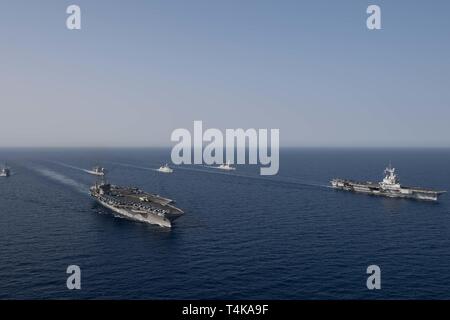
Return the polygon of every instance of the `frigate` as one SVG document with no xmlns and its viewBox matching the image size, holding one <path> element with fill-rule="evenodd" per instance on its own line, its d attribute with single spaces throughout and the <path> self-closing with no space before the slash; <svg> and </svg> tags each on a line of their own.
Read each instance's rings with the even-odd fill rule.
<svg viewBox="0 0 450 320">
<path fill-rule="evenodd" d="M 236 168 L 231 166 L 231 162 L 229 160 L 226 164 L 222 164 L 216 168 L 223 170 L 230 171 L 237 169 Z"/>
<path fill-rule="evenodd" d="M 168 166 L 170 165 L 166 164 L 162 166 L 158 169 L 159 172 L 164 173 L 173 173 L 173 169 Z"/>
<path fill-rule="evenodd" d="M 95 166 L 92 170 L 84 170 L 88 173 L 96 176 L 104 176 L 106 171 L 105 168 L 99 166 Z"/>
<path fill-rule="evenodd" d="M 10 169 L 6 166 L 0 169 L 0 177 L 8 177 L 12 174 L 11 173 Z"/>
</svg>

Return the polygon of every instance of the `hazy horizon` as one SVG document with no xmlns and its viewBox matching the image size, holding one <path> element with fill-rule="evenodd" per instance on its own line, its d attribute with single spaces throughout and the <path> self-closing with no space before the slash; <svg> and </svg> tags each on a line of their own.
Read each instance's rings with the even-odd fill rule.
<svg viewBox="0 0 450 320">
<path fill-rule="evenodd" d="M 130 1 L 65 1 L 49 0 L 37 2 L 18 0 L 5 2 L 0 13 L 0 86 L 1 103 L 0 148 L 125 148 L 171 147 L 170 135 L 175 128 L 187 128 L 192 132 L 194 120 L 203 120 L 205 128 L 276 128 L 280 129 L 280 148 L 450 148 L 450 42 L 450 1 L 342 1 L 229 1 Z M 378 4 L 382 11 L 382 30 L 370 31 L 366 28 L 366 9 L 369 4 Z M 66 28 L 66 8 L 72 4 L 80 5 L 82 12 L 82 30 L 70 31 Z"/>
</svg>

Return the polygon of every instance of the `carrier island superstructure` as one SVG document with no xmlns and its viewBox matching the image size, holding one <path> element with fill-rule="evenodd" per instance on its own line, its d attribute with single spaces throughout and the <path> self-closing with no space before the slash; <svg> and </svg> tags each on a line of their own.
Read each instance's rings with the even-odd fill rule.
<svg viewBox="0 0 450 320">
<path fill-rule="evenodd" d="M 172 222 L 184 213 L 182 210 L 174 206 L 174 201 L 154 194 L 147 193 L 137 188 L 131 187 L 122 187 L 106 183 L 102 178 L 102 181 L 98 181 L 90 189 L 91 196 L 95 198 L 97 202 L 121 216 L 129 219 L 170 228 L 172 227 Z"/>
<path fill-rule="evenodd" d="M 384 179 L 380 183 L 364 182 L 360 182 L 343 179 L 334 179 L 330 181 L 333 188 L 361 193 L 391 197 L 406 198 L 417 199 L 422 200 L 437 201 L 439 196 L 447 191 L 438 191 L 414 187 L 401 186 L 397 175 L 394 168 L 390 165 L 384 171 L 385 175 Z"/>
</svg>

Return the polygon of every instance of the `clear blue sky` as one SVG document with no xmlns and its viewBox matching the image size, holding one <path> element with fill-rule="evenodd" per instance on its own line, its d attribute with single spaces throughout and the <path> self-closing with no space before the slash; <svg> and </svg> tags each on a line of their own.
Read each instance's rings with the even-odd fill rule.
<svg viewBox="0 0 450 320">
<path fill-rule="evenodd" d="M 450 146 L 450 1 L 362 1 L 309 1 L 213 0 L 195 1 L 110 1 L 60 0 L 48 1 L 0 0 L 0 146 L 171 146 L 170 135 L 175 128 L 192 128 L 193 120 L 203 120 L 206 127 L 225 128 L 280 128 L 281 146 Z M 82 31 L 66 30 L 66 6 L 77 3 L 82 8 Z M 379 4 L 382 10 L 382 31 L 369 31 L 366 27 L 366 9 L 369 4 Z"/>
</svg>

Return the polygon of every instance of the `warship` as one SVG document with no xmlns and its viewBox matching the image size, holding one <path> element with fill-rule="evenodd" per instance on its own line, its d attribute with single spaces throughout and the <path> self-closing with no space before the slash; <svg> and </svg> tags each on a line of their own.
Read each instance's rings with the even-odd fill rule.
<svg viewBox="0 0 450 320">
<path fill-rule="evenodd" d="M 166 164 L 162 166 L 156 171 L 158 171 L 162 173 L 173 173 L 173 169 L 168 166 L 168 164 Z"/>
<path fill-rule="evenodd" d="M 103 181 L 97 182 L 90 189 L 90 195 L 96 199 L 98 203 L 125 218 L 169 228 L 172 228 L 172 222 L 184 213 L 182 210 L 174 206 L 174 201 L 154 194 L 147 193 L 137 188 L 131 187 L 122 187 L 113 185 Z"/>
<path fill-rule="evenodd" d="M 0 177 L 9 177 L 11 175 L 11 171 L 7 164 L 6 165 L 6 162 L 4 166 L 0 168 Z"/>
<path fill-rule="evenodd" d="M 6 167 L 1 168 L 0 171 L 0 177 L 9 177 L 11 174 L 11 172 L 9 168 L 5 166 Z"/>
<path fill-rule="evenodd" d="M 414 187 L 402 186 L 397 175 L 391 165 L 390 165 L 384 171 L 385 175 L 384 179 L 379 183 L 367 182 L 360 182 L 343 179 L 334 179 L 330 181 L 333 188 L 343 190 L 382 196 L 400 198 L 406 198 L 422 200 L 437 201 L 439 196 L 447 191 L 438 191 Z"/>
<path fill-rule="evenodd" d="M 229 161 L 225 164 L 221 164 L 221 165 L 217 167 L 217 169 L 229 171 L 235 170 L 236 168 L 231 166 L 231 162 Z"/>
<path fill-rule="evenodd" d="M 104 176 L 105 174 L 105 168 L 98 166 L 95 167 L 91 170 L 84 170 L 88 173 L 92 175 L 99 176 Z"/>
</svg>

